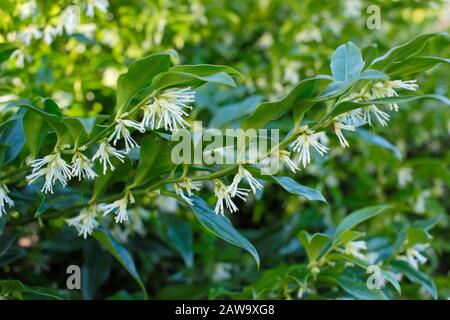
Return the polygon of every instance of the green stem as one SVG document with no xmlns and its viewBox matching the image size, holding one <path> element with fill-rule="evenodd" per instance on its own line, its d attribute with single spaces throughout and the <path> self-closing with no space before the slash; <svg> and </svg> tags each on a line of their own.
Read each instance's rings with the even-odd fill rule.
<svg viewBox="0 0 450 320">
<path fill-rule="evenodd" d="M 9 178 L 24 172 L 31 170 L 29 167 L 22 167 L 24 168 L 20 168 L 7 173 L 2 176 L 0 176 L 0 181 L 2 181 Z"/>
</svg>

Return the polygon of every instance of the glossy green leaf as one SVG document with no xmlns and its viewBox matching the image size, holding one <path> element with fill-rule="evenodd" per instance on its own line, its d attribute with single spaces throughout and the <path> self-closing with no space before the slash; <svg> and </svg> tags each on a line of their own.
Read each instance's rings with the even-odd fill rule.
<svg viewBox="0 0 450 320">
<path fill-rule="evenodd" d="M 265 102 L 259 105 L 251 115 L 245 119 L 241 125 L 241 128 L 246 129 L 250 128 L 259 129 L 263 127 L 271 121 L 281 117 L 284 113 L 300 104 L 302 100 L 310 99 L 313 95 L 315 86 L 317 81 L 323 79 L 329 79 L 325 76 L 317 76 L 317 77 L 304 80 L 300 82 L 291 90 L 289 94 L 277 101 L 271 102 Z M 310 104 L 307 108 L 311 107 Z"/>
<path fill-rule="evenodd" d="M 448 64 L 450 63 L 450 59 L 443 58 L 437 57 L 431 57 L 433 56 L 428 57 L 424 56 L 425 57 L 416 57 L 405 60 L 394 64 L 389 68 L 387 72 L 391 77 L 404 76 L 408 75 L 413 74 L 421 73 L 430 69 L 441 63 Z"/>
<path fill-rule="evenodd" d="M 192 267 L 194 263 L 193 235 L 191 227 L 183 220 L 175 216 L 169 215 L 165 215 L 165 219 L 167 223 L 167 237 L 170 244 L 179 252 L 183 259 L 187 267 Z"/>
<path fill-rule="evenodd" d="M 407 247 L 411 247 L 417 244 L 428 244 L 432 239 L 432 237 L 428 232 L 421 229 L 415 228 L 408 228 L 406 231 Z"/>
<path fill-rule="evenodd" d="M 336 228 L 333 238 L 334 238 L 334 242 L 339 242 L 340 238 L 346 231 L 350 230 L 357 225 L 371 218 L 380 214 L 386 210 L 391 207 L 387 205 L 379 205 L 377 206 L 367 207 L 353 212 L 347 216 L 340 222 Z"/>
<path fill-rule="evenodd" d="M 179 65 L 171 68 L 166 72 L 161 74 L 155 78 L 152 84 L 152 88 L 157 91 L 159 91 L 175 87 L 197 87 L 207 82 L 226 85 L 232 87 L 237 87 L 233 77 L 242 78 L 242 76 L 239 72 L 232 68 L 227 66 L 213 65 Z"/>
<path fill-rule="evenodd" d="M 140 91 L 145 88 L 150 86 L 154 77 L 158 74 L 167 71 L 170 66 L 170 53 L 157 53 L 135 61 L 129 65 L 128 71 L 119 77 L 117 85 L 116 110 L 117 114 L 121 114 L 127 110 L 132 98 Z"/>
<path fill-rule="evenodd" d="M 326 245 L 331 241 L 329 236 L 325 234 L 317 233 L 311 236 L 307 231 L 301 231 L 298 235 L 299 240 L 304 248 L 306 252 L 309 262 L 317 261 Z"/>
<path fill-rule="evenodd" d="M 132 187 L 139 186 L 165 172 L 168 172 L 172 166 L 171 158 L 170 157 L 171 149 L 169 146 L 169 142 L 162 138 L 158 134 L 154 133 L 146 135 L 141 141 L 140 154 L 138 168 L 137 168 Z"/>
<path fill-rule="evenodd" d="M 309 187 L 304 186 L 298 183 L 290 177 L 281 176 L 281 177 L 276 176 L 272 176 L 262 175 L 260 178 L 270 180 L 280 185 L 284 189 L 289 192 L 293 194 L 301 196 L 308 200 L 315 201 L 320 201 L 327 202 L 324 196 L 318 191 Z"/>
<path fill-rule="evenodd" d="M 117 158 L 110 158 L 111 161 L 115 168 L 115 170 L 111 171 L 108 166 L 108 170 L 104 176 L 103 173 L 103 168 L 101 164 L 96 164 L 96 171 L 100 177 L 95 178 L 93 193 L 93 199 L 97 198 L 104 193 L 108 186 L 118 181 L 123 181 L 129 178 L 132 165 L 129 159 L 125 157 L 124 163 L 120 162 Z"/>
<path fill-rule="evenodd" d="M 340 274 L 336 279 L 339 286 L 345 291 L 354 297 L 361 300 L 386 300 L 388 299 L 382 290 L 376 289 L 369 289 L 366 282 L 359 278 L 350 276 L 345 274 Z"/>
<path fill-rule="evenodd" d="M 372 144 L 379 146 L 386 149 L 390 151 L 394 154 L 397 159 L 401 160 L 402 158 L 402 154 L 400 150 L 387 140 L 381 136 L 373 133 L 367 130 L 360 128 L 357 129 L 358 136 Z"/>
<path fill-rule="evenodd" d="M 204 200 L 197 196 L 192 196 L 192 208 L 197 218 L 203 226 L 217 236 L 228 242 L 249 252 L 253 257 L 259 269 L 260 261 L 259 256 L 254 246 L 233 227 L 229 219 L 224 216 L 215 213 Z"/>
<path fill-rule="evenodd" d="M 145 297 L 147 297 L 147 294 L 145 286 L 137 270 L 134 262 L 130 254 L 127 249 L 116 241 L 105 227 L 101 226 L 94 231 L 93 236 L 107 251 L 111 253 L 114 257 L 129 273 L 138 284 L 144 293 Z"/>
<path fill-rule="evenodd" d="M 332 72 L 335 81 L 346 81 L 355 77 L 361 72 L 364 66 L 364 62 L 362 58 L 361 52 L 358 47 L 351 42 L 347 42 L 347 43 L 340 46 L 334 52 L 331 57 L 331 65 L 330 65 Z"/>
<path fill-rule="evenodd" d="M 393 64 L 393 63 L 405 60 L 408 58 L 418 55 L 424 48 L 428 41 L 432 38 L 436 36 L 443 36 L 448 35 L 445 33 L 431 33 L 420 35 L 412 39 L 401 45 L 392 48 L 382 56 L 374 59 L 369 67 L 381 70 L 385 70 Z"/>
<path fill-rule="evenodd" d="M 395 271 L 404 274 L 411 282 L 416 283 L 420 285 L 428 291 L 434 299 L 437 299 L 438 297 L 436 286 L 432 279 L 428 275 L 424 273 L 419 270 L 414 269 L 411 265 L 404 261 L 400 261 L 396 260 L 391 263 L 392 266 Z"/>
<path fill-rule="evenodd" d="M 0 161 L 0 166 L 9 163 L 15 159 L 19 154 L 26 142 L 26 139 L 23 126 L 23 118 L 24 114 L 23 110 L 18 112 L 12 117 L 0 125 L 0 142 L 4 147 L 4 151 L 1 152 Z"/>
<path fill-rule="evenodd" d="M 63 295 L 56 290 L 48 288 L 36 287 L 27 286 L 18 280 L 0 280 L 0 295 L 5 295 L 7 294 L 14 298 L 23 299 L 23 294 L 28 294 L 58 300 L 63 300 L 67 298 L 65 295 Z"/>
<path fill-rule="evenodd" d="M 327 256 L 327 260 L 334 261 L 342 261 L 350 263 L 363 269 L 367 271 L 371 264 L 364 260 L 359 259 L 353 256 L 343 254 L 339 253 L 332 253 Z M 380 275 L 395 288 L 398 294 L 401 294 L 401 286 L 394 273 L 380 268 Z"/>
</svg>

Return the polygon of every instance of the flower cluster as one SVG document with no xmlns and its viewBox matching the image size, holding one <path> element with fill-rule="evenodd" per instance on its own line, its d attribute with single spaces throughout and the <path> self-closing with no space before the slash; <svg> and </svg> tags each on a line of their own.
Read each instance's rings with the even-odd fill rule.
<svg viewBox="0 0 450 320">
<path fill-rule="evenodd" d="M 215 213 L 224 215 L 224 209 L 226 208 L 232 213 L 238 211 L 238 209 L 232 199 L 235 196 L 245 201 L 248 195 L 248 189 L 240 188 L 236 188 L 233 190 L 228 186 L 226 186 L 223 182 L 218 179 L 214 179 L 214 193 L 217 198 L 217 201 L 214 210 Z M 232 193 L 234 190 L 234 196 Z"/>
<path fill-rule="evenodd" d="M 402 255 L 398 256 L 399 259 L 408 262 L 414 269 L 418 270 L 420 265 L 426 263 L 428 259 L 423 255 L 420 253 L 424 251 L 428 248 L 428 244 L 417 244 L 411 247 L 410 247 L 405 250 L 405 255 Z"/>
<path fill-rule="evenodd" d="M 67 224 L 76 228 L 79 236 L 83 236 L 86 239 L 88 235 L 92 234 L 93 230 L 99 226 L 99 222 L 96 220 L 99 215 L 99 209 L 98 205 L 93 204 L 86 208 L 82 209 L 79 215 L 73 218 L 67 220 Z"/>
<path fill-rule="evenodd" d="M 102 211 L 104 216 L 105 216 L 112 212 L 115 212 L 115 219 L 116 223 L 121 223 L 129 220 L 129 216 L 127 210 L 128 204 L 133 204 L 135 201 L 135 199 L 131 192 L 127 192 L 124 197 L 111 203 L 112 204 L 104 203 L 99 205 L 99 210 Z"/>
<path fill-rule="evenodd" d="M 164 127 L 164 129 L 173 131 L 190 125 L 184 120 L 183 116 L 187 116 L 189 114 L 184 110 L 193 108 L 187 104 L 195 101 L 195 92 L 187 88 L 176 90 L 178 89 L 169 90 L 154 98 L 147 104 L 143 108 L 144 115 L 141 124 L 142 128 L 148 127 L 152 129 L 156 129 Z"/>
<path fill-rule="evenodd" d="M 9 33 L 7 36 L 8 40 L 13 41 L 17 40 L 24 45 L 20 47 L 10 56 L 10 60 L 16 59 L 16 67 L 23 68 L 27 59 L 28 61 L 30 57 L 25 55 L 25 49 L 30 45 L 33 40 L 38 40 L 42 39 L 47 45 L 51 45 L 54 39 L 59 36 L 63 35 L 64 31 L 67 35 L 71 35 L 77 31 L 82 32 L 83 30 L 80 25 L 80 7 L 77 5 L 69 5 L 55 18 L 56 22 L 52 24 L 48 23 L 43 27 L 40 28 L 32 23 L 23 29 L 17 32 Z M 93 17 L 95 8 L 103 13 L 107 12 L 109 5 L 108 0 L 87 0 L 84 5 L 86 17 Z M 35 0 L 30 0 L 19 5 L 19 16 L 21 20 L 25 20 L 31 17 L 38 9 Z"/>
<path fill-rule="evenodd" d="M 328 152 L 329 148 L 328 148 L 319 142 L 320 135 L 309 129 L 306 124 L 299 129 L 299 134 L 295 141 L 291 144 L 293 152 L 298 152 L 299 154 L 298 162 L 301 162 L 304 168 L 311 162 L 310 149 L 311 146 L 321 155 Z"/>
<path fill-rule="evenodd" d="M 181 197 L 183 199 L 190 205 L 192 205 L 192 200 L 191 198 L 193 194 L 193 191 L 199 191 L 201 186 L 201 182 L 193 182 L 192 179 L 188 178 L 184 178 L 181 182 L 174 183 L 174 189 L 177 195 Z"/>
<path fill-rule="evenodd" d="M 15 204 L 14 203 L 10 197 L 8 196 L 9 190 L 7 186 L 1 181 L 0 182 L 0 216 L 1 218 L 3 214 L 6 214 L 6 206 L 7 204 L 10 208 L 11 207 Z"/>
<path fill-rule="evenodd" d="M 331 125 L 333 133 L 337 136 L 340 144 L 343 148 L 348 148 L 349 144 L 342 131 L 355 131 L 357 126 L 361 126 L 366 124 L 372 125 L 372 119 L 375 118 L 382 126 L 386 126 L 390 118 L 389 114 L 381 110 L 376 105 L 372 104 L 364 107 L 346 112 L 332 120 Z M 291 145 L 292 151 L 298 153 L 297 163 L 302 165 L 305 168 L 311 161 L 311 156 L 310 149 L 311 147 L 322 156 L 330 150 L 323 142 L 327 140 L 325 132 L 315 132 L 306 125 L 298 128 L 296 135 L 296 139 Z M 384 81 L 375 83 L 368 93 L 366 88 L 354 98 L 351 100 L 358 101 L 368 101 L 374 99 L 399 96 L 395 89 L 403 89 L 411 91 L 417 90 L 418 86 L 416 80 L 402 81 L 397 79 L 392 81 Z M 298 168 L 296 164 L 290 159 L 290 152 L 283 150 L 271 155 L 279 160 L 295 173 Z M 389 104 L 390 110 L 398 111 L 400 106 L 396 103 Z"/>
</svg>

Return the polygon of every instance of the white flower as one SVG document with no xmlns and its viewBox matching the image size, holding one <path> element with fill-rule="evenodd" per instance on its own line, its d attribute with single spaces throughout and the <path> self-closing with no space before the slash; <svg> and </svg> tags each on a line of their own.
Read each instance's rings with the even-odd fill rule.
<svg viewBox="0 0 450 320">
<path fill-rule="evenodd" d="M 128 221 L 129 217 L 127 211 L 127 207 L 129 203 L 133 204 L 135 201 L 135 199 L 131 192 L 127 192 L 127 193 L 122 199 L 115 201 L 111 204 L 100 204 L 99 206 L 99 210 L 103 212 L 104 216 L 116 210 L 116 214 L 115 219 L 116 223 L 121 223 L 125 221 Z"/>
<path fill-rule="evenodd" d="M 280 150 L 275 153 L 275 156 L 286 166 L 294 173 L 300 170 L 293 160 L 291 160 L 290 156 L 290 152 L 289 152 L 286 150 Z"/>
<path fill-rule="evenodd" d="M 344 253 L 348 255 L 353 256 L 360 259 L 365 260 L 366 256 L 359 251 L 366 250 L 367 250 L 367 245 L 365 241 L 350 241 L 344 245 Z"/>
<path fill-rule="evenodd" d="M 118 119 L 116 122 L 115 130 L 108 139 L 108 141 L 114 140 L 112 144 L 116 145 L 117 141 L 123 137 L 125 141 L 125 148 L 127 153 L 133 148 L 138 146 L 137 142 L 132 138 L 130 132 L 127 128 L 128 127 L 134 128 L 141 132 L 145 132 L 145 129 L 142 128 L 140 124 L 132 120 L 124 119 Z M 127 114 L 122 115 L 126 116 Z"/>
<path fill-rule="evenodd" d="M 51 44 L 54 38 L 62 33 L 62 29 L 61 27 L 47 26 L 44 29 L 43 34 L 44 34 L 43 38 L 45 43 L 49 45 Z"/>
<path fill-rule="evenodd" d="M 28 18 L 33 15 L 34 12 L 36 12 L 37 6 L 35 1 L 33 0 L 32 1 L 28 1 L 20 5 L 19 8 L 20 13 L 19 15 L 21 20 L 27 19 Z"/>
<path fill-rule="evenodd" d="M 102 141 L 104 142 L 101 142 L 97 151 L 94 155 L 92 159 L 92 162 L 99 158 L 99 162 L 103 165 L 103 174 L 106 174 L 109 163 L 110 169 L 113 172 L 115 168 L 111 162 L 110 157 L 111 156 L 113 156 L 123 163 L 124 161 L 125 156 L 125 152 L 118 150 L 110 145 L 107 141 Z"/>
<path fill-rule="evenodd" d="M 238 211 L 238 209 L 232 200 L 232 197 L 230 188 L 226 186 L 220 180 L 216 179 L 214 181 L 214 192 L 216 197 L 218 198 L 215 207 L 214 211 L 216 214 L 220 214 L 224 215 L 224 209 L 225 207 L 232 213 Z M 248 189 L 238 188 L 236 191 L 235 195 L 239 197 L 240 199 L 245 200 L 248 195 Z M 224 205 L 225 202 L 225 206 Z"/>
<path fill-rule="evenodd" d="M 349 125 L 357 126 L 361 126 L 365 124 L 364 113 L 364 111 L 360 109 L 355 109 L 340 115 L 339 119 L 343 119 L 341 121 L 346 124 Z"/>
<path fill-rule="evenodd" d="M 175 89 L 169 90 L 157 96 L 148 104 L 143 107 L 144 115 L 141 124 L 142 127 L 149 127 L 152 129 L 164 127 L 167 130 L 175 131 L 179 128 L 183 128 L 190 125 L 184 120 L 183 116 L 188 116 L 188 113 L 184 109 L 191 109 L 193 108 L 186 103 L 191 103 L 195 101 L 195 92 L 187 88 L 177 90 Z"/>
<path fill-rule="evenodd" d="M 80 25 L 80 10 L 78 6 L 76 5 L 70 5 L 63 11 L 60 18 L 61 22 L 62 25 L 67 34 L 70 35 L 75 32 L 76 28 Z"/>
<path fill-rule="evenodd" d="M 1 180 L 0 182 L 0 216 L 1 218 L 3 214 L 6 214 L 6 205 L 9 205 L 7 206 L 11 207 L 15 204 L 14 203 L 10 197 L 8 196 L 9 190 L 7 186 Z"/>
<path fill-rule="evenodd" d="M 338 138 L 340 143 L 343 148 L 349 147 L 349 143 L 348 142 L 345 138 L 342 132 L 342 130 L 355 131 L 355 126 L 351 125 L 344 124 L 340 122 L 334 122 L 333 124 L 333 128 L 334 132 Z"/>
<path fill-rule="evenodd" d="M 402 188 L 404 187 L 412 181 L 413 181 L 412 170 L 412 168 L 406 167 L 402 168 L 400 168 L 397 173 L 397 178 L 399 187 Z"/>
<path fill-rule="evenodd" d="M 65 220 L 69 225 L 75 227 L 78 232 L 78 236 L 82 236 L 86 239 L 88 235 L 92 234 L 93 230 L 99 226 L 99 222 L 95 219 L 99 216 L 99 207 L 96 205 L 92 205 L 88 207 L 81 210 L 80 214 L 73 218 Z"/>
<path fill-rule="evenodd" d="M 271 157 L 264 159 L 262 159 L 259 163 L 265 166 L 270 166 L 274 161 L 277 166 L 276 168 L 278 168 L 278 162 L 282 164 L 288 168 L 294 173 L 300 170 L 293 160 L 292 161 L 290 157 L 291 153 L 289 151 L 285 150 L 277 150 L 273 152 L 272 153 Z"/>
<path fill-rule="evenodd" d="M 302 132 L 292 144 L 293 152 L 299 152 L 299 164 L 301 161 L 304 168 L 311 161 L 310 154 L 310 150 L 309 150 L 311 146 L 321 155 L 328 152 L 329 148 L 318 142 L 320 135 L 315 133 L 311 130 L 308 129 L 308 126 L 304 126 L 301 128 Z"/>
<path fill-rule="evenodd" d="M 109 4 L 108 0 L 87 0 L 86 7 L 86 16 L 91 17 L 95 16 L 94 15 L 94 10 L 95 8 L 102 12 L 102 13 L 106 13 L 108 8 Z"/>
<path fill-rule="evenodd" d="M 82 177 L 85 179 L 94 179 L 98 176 L 92 168 L 93 165 L 91 161 L 84 155 L 80 152 L 77 151 L 74 155 L 72 159 L 72 171 L 71 173 L 73 177 L 77 176 L 79 181 L 80 181 Z"/>
<path fill-rule="evenodd" d="M 192 201 L 190 198 L 193 194 L 193 190 L 198 191 L 201 189 L 201 183 L 199 182 L 193 182 L 192 179 L 188 178 L 184 178 L 184 180 L 180 182 L 174 183 L 174 189 L 177 195 L 178 195 L 182 198 L 190 205 L 192 205 Z"/>
<path fill-rule="evenodd" d="M 406 255 L 398 256 L 399 259 L 408 262 L 414 269 L 418 270 L 420 264 L 424 264 L 427 262 L 427 258 L 423 255 L 420 253 L 428 248 L 428 244 L 417 244 L 412 247 L 406 249 Z"/>
<path fill-rule="evenodd" d="M 29 25 L 23 30 L 18 33 L 18 39 L 27 46 L 29 46 L 30 45 L 32 40 L 35 39 L 40 39 L 42 35 L 42 33 L 37 27 L 33 25 Z"/>
<path fill-rule="evenodd" d="M 387 122 L 388 122 L 390 118 L 389 114 L 379 109 L 374 105 L 370 105 L 368 106 L 363 108 L 364 110 L 364 121 L 370 125 L 372 125 L 371 117 L 371 113 L 375 116 L 379 123 L 383 126 L 387 126 Z"/>
<path fill-rule="evenodd" d="M 46 193 L 49 192 L 53 193 L 53 187 L 54 183 L 58 180 L 63 186 L 67 186 L 67 182 L 71 177 L 71 166 L 67 164 L 65 160 L 61 158 L 61 155 L 59 151 L 56 151 L 55 153 L 48 155 L 41 159 L 38 159 L 31 161 L 32 173 L 26 177 L 29 184 L 34 183 L 40 176 L 45 176 L 45 182 L 43 188 L 40 190 Z"/>
<path fill-rule="evenodd" d="M 414 91 L 418 89 L 418 85 L 416 84 L 417 80 L 402 81 L 400 80 L 395 80 L 393 81 L 387 81 L 379 82 L 374 85 L 372 89 L 373 94 L 375 98 L 393 97 L 398 95 L 395 89 L 403 89 L 411 91 Z M 390 105 L 390 109 L 396 111 L 400 110 L 398 104 L 394 103 Z"/>
<path fill-rule="evenodd" d="M 252 174 L 241 165 L 240 165 L 231 185 L 229 187 L 232 198 L 233 197 L 237 194 L 238 188 L 239 190 L 238 186 L 240 182 L 243 178 L 246 180 L 254 194 L 256 193 L 256 189 L 262 189 L 263 187 L 261 183 L 252 176 Z"/>
</svg>

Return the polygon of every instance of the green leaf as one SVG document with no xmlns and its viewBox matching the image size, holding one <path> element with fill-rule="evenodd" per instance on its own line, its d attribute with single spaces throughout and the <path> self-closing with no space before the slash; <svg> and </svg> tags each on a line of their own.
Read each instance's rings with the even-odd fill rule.
<svg viewBox="0 0 450 320">
<path fill-rule="evenodd" d="M 140 91 L 145 88 L 150 86 L 154 77 L 158 74 L 167 71 L 170 66 L 170 53 L 157 53 L 131 63 L 126 73 L 121 75 L 118 79 L 117 87 L 116 108 L 116 113 L 121 114 L 127 110 L 132 98 Z"/>
<path fill-rule="evenodd" d="M 408 247 L 412 247 L 417 244 L 427 244 L 432 240 L 432 236 L 427 232 L 421 229 L 415 228 L 408 228 L 406 231 L 406 235 L 407 245 Z"/>
<path fill-rule="evenodd" d="M 169 171 L 172 166 L 171 157 L 171 149 L 168 142 L 155 133 L 150 133 L 141 140 L 139 163 L 133 183 L 131 187 L 139 186 L 164 173 Z"/>
<path fill-rule="evenodd" d="M 409 58 L 419 54 L 423 49 L 427 43 L 430 39 L 436 36 L 447 36 L 447 33 L 431 33 L 427 34 L 420 35 L 416 37 L 401 45 L 393 47 L 386 53 L 382 56 L 374 59 L 370 66 L 370 67 L 381 70 L 387 70 L 393 63 L 405 60 Z"/>
<path fill-rule="evenodd" d="M 0 158 L 0 166 L 9 163 L 15 159 L 19 154 L 23 147 L 26 141 L 25 136 L 23 125 L 23 118 L 24 112 L 19 111 L 16 114 L 0 125 L 0 143 L 4 146 L 4 150 L 2 150 Z"/>
<path fill-rule="evenodd" d="M 244 116 L 247 116 L 253 112 L 262 99 L 262 96 L 257 95 L 248 97 L 241 101 L 223 106 L 214 113 L 213 117 L 210 122 L 209 127 L 214 128 L 219 128 L 226 124 L 238 119 Z"/>
<path fill-rule="evenodd" d="M 124 158 L 124 163 L 120 162 L 117 158 L 112 158 L 110 159 L 115 168 L 114 172 L 108 169 L 105 175 L 101 174 L 95 179 L 92 199 L 98 198 L 107 188 L 109 186 L 116 182 L 125 180 L 129 178 L 131 169 L 132 169 L 132 165 L 128 157 Z M 102 167 L 100 164 L 96 164 L 96 173 L 102 173 Z"/>
<path fill-rule="evenodd" d="M 192 196 L 192 208 L 197 218 L 203 226 L 216 235 L 224 240 L 249 252 L 253 257 L 258 267 L 260 266 L 260 260 L 257 252 L 254 246 L 233 227 L 229 219 L 224 216 L 215 213 L 207 204 L 204 200 L 197 196 Z"/>
<path fill-rule="evenodd" d="M 341 261 L 348 262 L 361 268 L 367 271 L 371 265 L 366 261 L 356 258 L 356 257 L 339 253 L 330 253 L 327 257 L 328 260 L 333 261 Z M 396 290 L 401 295 L 401 286 L 394 273 L 390 271 L 384 270 L 380 268 L 380 272 L 381 276 L 391 284 Z"/>
<path fill-rule="evenodd" d="M 129 273 L 138 284 L 142 290 L 146 300 L 147 298 L 147 294 L 145 286 L 136 268 L 133 260 L 130 254 L 126 248 L 117 242 L 115 240 L 106 228 L 101 226 L 94 231 L 93 236 L 107 251 L 111 253 L 114 257 Z"/>
<path fill-rule="evenodd" d="M 334 52 L 331 57 L 331 65 L 330 65 L 333 76 L 336 81 L 346 81 L 355 77 L 360 73 L 364 66 L 364 62 L 362 59 L 361 50 L 351 42 L 347 42 L 347 43 L 340 46 Z"/>
<path fill-rule="evenodd" d="M 424 56 L 422 57 L 416 57 L 405 60 L 394 64 L 388 69 L 387 73 L 392 77 L 403 76 L 420 73 L 432 68 L 440 63 L 444 63 L 448 64 L 450 63 L 450 59 L 443 58 L 439 57 L 431 57 Z"/>
<path fill-rule="evenodd" d="M 364 233 L 357 231 L 351 230 L 347 230 L 339 237 L 339 241 L 335 241 L 335 246 L 342 245 L 360 238 L 365 235 L 364 234 Z"/>
<path fill-rule="evenodd" d="M 356 211 L 347 216 L 340 222 L 336 228 L 333 239 L 335 243 L 339 241 L 342 236 L 346 231 L 350 230 L 357 225 L 371 218 L 380 214 L 392 206 L 384 205 L 379 205 L 377 206 L 367 207 Z"/>
<path fill-rule="evenodd" d="M 359 82 L 359 81 L 364 80 L 385 80 L 389 79 L 388 75 L 383 72 L 376 70 L 368 69 L 347 80 L 343 81 L 335 81 L 329 84 L 324 90 L 318 97 L 313 100 L 316 101 L 324 101 L 336 98 L 346 92 Z"/>
<path fill-rule="evenodd" d="M 107 115 L 96 115 L 91 117 L 63 117 L 63 121 L 72 137 L 76 145 L 83 139 L 89 137 L 93 133 L 96 126 L 100 124 L 104 121 L 110 117 Z"/>
<path fill-rule="evenodd" d="M 386 300 L 388 299 L 385 294 L 381 290 L 377 289 L 369 289 L 366 282 L 361 280 L 361 279 L 344 274 L 340 274 L 336 279 L 339 286 L 345 291 L 354 297 L 358 299 L 365 300 Z"/>
<path fill-rule="evenodd" d="M 326 245 L 329 243 L 330 237 L 325 234 L 317 233 L 311 236 L 308 232 L 302 231 L 298 234 L 298 238 L 302 245 L 305 249 L 309 262 L 317 261 Z"/>
<path fill-rule="evenodd" d="M 53 289 L 48 288 L 36 287 L 31 287 L 24 284 L 18 280 L 0 280 L 0 296 L 8 294 L 12 297 L 17 299 L 18 298 L 23 299 L 22 293 L 35 295 L 49 298 L 57 300 L 63 300 L 67 298 L 66 296 L 62 295 L 57 291 Z"/>
<path fill-rule="evenodd" d="M 83 249 L 82 281 L 82 287 L 83 299 L 90 300 L 94 298 L 99 287 L 107 281 L 110 275 L 112 266 L 112 256 L 98 244 L 95 240 L 89 239 Z"/>
<path fill-rule="evenodd" d="M 152 84 L 152 88 L 156 91 L 159 91 L 176 87 L 197 87 L 207 82 L 221 84 L 232 87 L 237 87 L 233 77 L 242 78 L 242 76 L 239 72 L 232 68 L 227 66 L 199 64 L 201 65 L 181 65 L 172 67 L 166 72 L 161 74 L 155 78 Z"/>
<path fill-rule="evenodd" d="M 325 76 L 316 76 L 318 77 L 303 80 L 294 87 L 289 94 L 277 101 L 271 102 L 265 102 L 259 105 L 253 113 L 243 121 L 240 128 L 246 129 L 250 128 L 259 129 L 263 127 L 271 121 L 281 117 L 284 113 L 293 108 L 299 107 L 302 101 L 308 99 L 312 98 L 317 81 L 323 79 L 329 79 Z M 312 105 L 306 105 L 304 112 Z"/>
<path fill-rule="evenodd" d="M 397 159 L 401 160 L 402 158 L 402 154 L 400 150 L 387 140 L 381 136 L 380 136 L 369 131 L 364 129 L 358 128 L 357 131 L 358 135 L 365 140 L 371 143 L 386 149 L 390 151 L 394 154 Z"/>
<path fill-rule="evenodd" d="M 43 118 L 55 131 L 60 140 L 62 139 L 67 130 L 61 119 L 61 113 L 58 106 L 53 100 L 46 98 L 41 98 L 36 100 L 32 103 L 24 103 L 19 106 L 25 108 L 30 112 L 32 112 L 37 115 Z M 27 138 L 31 135 L 37 135 L 36 132 L 30 132 L 30 134 L 27 134 Z"/>
<path fill-rule="evenodd" d="M 4 63 L 3 62 L 8 60 L 12 54 L 17 48 L 17 47 L 9 43 L 0 43 L 0 63 Z"/>
<path fill-rule="evenodd" d="M 164 215 L 164 219 L 166 220 L 167 224 L 167 237 L 170 244 L 179 252 L 183 259 L 187 267 L 191 268 L 194 262 L 193 239 L 193 235 L 192 230 L 188 224 L 183 220 L 175 216 L 169 215 Z"/>
<path fill-rule="evenodd" d="M 404 274 L 411 282 L 419 284 L 425 288 L 431 295 L 434 299 L 438 299 L 438 295 L 436 287 L 432 279 L 426 274 L 418 270 L 414 269 L 411 265 L 404 261 L 395 260 L 391 264 L 395 271 Z"/>
<path fill-rule="evenodd" d="M 279 177 L 275 176 L 262 175 L 261 178 L 271 181 L 270 180 L 278 184 L 287 191 L 293 194 L 301 196 L 311 201 L 320 201 L 327 202 L 323 195 L 318 191 L 314 189 L 304 186 L 298 183 L 290 177 L 283 176 Z"/>
</svg>

